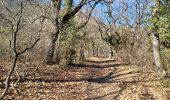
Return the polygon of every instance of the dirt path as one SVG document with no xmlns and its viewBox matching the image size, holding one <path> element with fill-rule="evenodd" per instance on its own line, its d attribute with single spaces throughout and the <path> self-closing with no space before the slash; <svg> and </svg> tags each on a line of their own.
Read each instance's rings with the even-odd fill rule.
<svg viewBox="0 0 170 100">
<path fill-rule="evenodd" d="M 144 70 L 140 67 L 136 66 L 130 66 L 124 65 L 115 61 L 116 62 L 101 61 L 101 63 L 100 64 L 97 60 L 95 63 L 98 63 L 99 67 L 103 68 L 103 69 L 107 70 L 108 74 L 108 77 L 102 82 L 89 82 L 88 84 L 88 88 L 87 92 L 88 94 L 88 98 L 86 99 L 92 100 L 90 99 L 99 100 L 165 100 L 167 99 L 168 100 L 165 95 L 166 93 L 161 85 L 158 80 L 160 80 L 158 78 L 153 71 L 145 70 L 145 72 L 142 71 Z"/>
<path fill-rule="evenodd" d="M 19 86 L 21 95 L 19 95 L 11 89 L 9 94 L 13 96 L 8 96 L 8 98 L 16 100 L 168 100 L 167 93 L 165 89 L 161 85 L 158 78 L 153 71 L 149 70 L 144 70 L 143 68 L 136 66 L 125 65 L 121 63 L 114 60 L 100 59 L 95 58 L 84 63 L 80 65 L 74 65 L 78 68 L 68 69 L 62 69 L 55 66 L 56 65 L 50 66 L 41 67 L 35 76 L 29 76 L 26 82 L 21 83 Z"/>
</svg>

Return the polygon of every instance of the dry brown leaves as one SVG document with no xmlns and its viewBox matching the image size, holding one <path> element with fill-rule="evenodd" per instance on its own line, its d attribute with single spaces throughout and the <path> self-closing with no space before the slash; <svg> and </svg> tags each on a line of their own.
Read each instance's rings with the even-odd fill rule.
<svg viewBox="0 0 170 100">
<path fill-rule="evenodd" d="M 152 70 L 142 71 L 140 67 L 136 66 L 123 65 L 122 63 L 114 61 L 115 60 L 101 59 L 91 58 L 89 61 L 80 66 L 76 66 L 76 68 L 64 69 L 59 67 L 55 65 L 47 66 L 46 65 L 42 66 L 34 66 L 34 64 L 30 65 L 29 67 L 27 79 L 18 85 L 17 89 L 19 89 L 19 95 L 15 89 L 11 88 L 6 99 L 17 100 L 90 100 L 94 99 L 99 100 L 168 100 L 167 96 L 167 92 L 170 89 L 164 89 L 160 83 L 159 79 L 156 75 Z M 10 64 L 5 62 L 1 62 L 0 76 L 1 80 L 4 79 L 6 73 L 7 74 Z M 18 63 L 17 69 L 22 72 L 25 65 Z M 17 79 L 15 73 L 13 79 Z M 2 93 L 2 89 L 0 89 L 0 93 Z"/>
</svg>

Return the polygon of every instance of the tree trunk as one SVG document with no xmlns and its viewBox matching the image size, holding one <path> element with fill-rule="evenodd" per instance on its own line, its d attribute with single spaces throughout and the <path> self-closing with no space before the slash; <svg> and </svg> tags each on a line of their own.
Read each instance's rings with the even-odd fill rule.
<svg viewBox="0 0 170 100">
<path fill-rule="evenodd" d="M 59 64 L 60 60 L 60 48 L 59 50 L 60 46 L 60 34 L 58 34 L 57 47 L 58 49 L 56 51 L 55 63 L 58 64 Z"/>
<path fill-rule="evenodd" d="M 81 0 L 79 4 L 72 9 L 73 5 L 73 0 L 65 0 L 64 2 L 64 6 L 63 4 L 64 9 L 62 9 L 62 13 L 60 12 L 61 10 L 61 5 L 63 0 L 51 0 L 52 2 L 53 7 L 54 11 L 53 14 L 54 12 L 54 25 L 55 29 L 54 33 L 51 34 L 51 39 L 49 44 L 47 58 L 47 62 L 45 63 L 50 64 L 54 63 L 53 62 L 54 53 L 57 39 L 58 39 L 59 34 L 59 30 L 74 16 L 75 16 L 76 13 L 86 4 L 87 0 Z M 98 0 L 94 2 L 94 5 L 93 5 L 91 10 L 90 11 L 92 12 L 97 4 L 101 1 L 99 0 Z M 59 14 L 60 16 L 63 12 L 62 18 L 61 15 L 59 18 Z M 60 22 L 59 20 L 60 18 Z M 91 13 L 90 14 L 91 16 Z"/>
<path fill-rule="evenodd" d="M 161 68 L 161 61 L 159 49 L 159 42 L 157 38 L 154 34 L 155 33 L 151 33 L 152 40 L 153 48 L 153 52 L 154 60 L 156 67 L 157 70 Z"/>
<path fill-rule="evenodd" d="M 159 38 L 154 35 L 156 34 L 152 32 L 151 34 L 153 49 L 153 56 L 156 69 L 155 67 L 155 69 L 158 73 L 159 75 L 160 73 L 161 77 L 164 77 L 166 74 L 166 72 L 162 64 L 160 50 Z"/>
<path fill-rule="evenodd" d="M 54 53 L 56 45 L 56 42 L 58 38 L 59 32 L 59 28 L 58 31 L 57 29 L 55 33 L 51 33 L 50 41 L 48 49 L 47 60 L 47 64 L 52 64 L 53 62 Z"/>
<path fill-rule="evenodd" d="M 81 49 L 80 52 L 80 62 L 84 61 L 85 57 L 84 53 L 84 49 Z"/>
<path fill-rule="evenodd" d="M 49 35 L 51 35 L 50 38 L 48 50 L 47 56 L 47 60 L 46 58 L 47 62 L 45 63 L 49 64 L 53 64 L 54 63 L 53 59 L 54 57 L 54 53 L 56 46 L 56 42 L 58 38 L 59 34 L 60 27 L 59 20 L 59 13 L 60 9 L 61 1 L 57 1 L 59 2 L 56 1 L 52 3 L 54 4 L 53 5 L 54 13 L 53 11 L 54 17 L 54 28 L 55 28 L 54 32 Z"/>
<path fill-rule="evenodd" d="M 95 56 L 98 57 L 99 57 L 99 51 L 98 44 L 95 49 Z"/>
<path fill-rule="evenodd" d="M 56 51 L 55 63 L 58 64 L 59 64 L 60 60 L 60 51 L 58 45 L 57 47 L 58 49 Z"/>
<path fill-rule="evenodd" d="M 110 43 L 109 48 L 110 48 L 110 52 L 109 59 L 112 59 L 113 57 L 112 45 Z"/>
<path fill-rule="evenodd" d="M 95 44 L 93 40 L 92 42 L 92 54 L 94 58 L 95 56 Z"/>
<path fill-rule="evenodd" d="M 15 69 L 18 56 L 15 52 L 14 57 L 13 64 L 6 79 L 5 84 L 5 88 L 3 92 L 1 98 L 0 96 L 0 100 L 2 100 L 5 96 L 6 95 L 8 90 L 10 86 L 10 79 L 12 75 L 12 73 L 13 73 Z"/>
</svg>

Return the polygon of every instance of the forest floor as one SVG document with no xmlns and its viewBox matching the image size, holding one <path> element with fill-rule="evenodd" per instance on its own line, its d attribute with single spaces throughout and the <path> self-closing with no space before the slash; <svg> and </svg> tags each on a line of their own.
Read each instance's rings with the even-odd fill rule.
<svg viewBox="0 0 170 100">
<path fill-rule="evenodd" d="M 11 88 L 8 95 L 5 99 L 10 100 L 170 100 L 170 88 L 164 88 L 160 82 L 160 80 L 153 71 L 148 69 L 137 66 L 129 65 L 124 64 L 124 63 L 113 60 L 96 58 L 92 58 L 82 64 L 75 65 L 74 64 L 75 68 L 59 68 L 58 66 L 54 65 L 47 66 L 47 65 L 35 67 L 36 66 L 29 66 L 29 74 L 25 80 L 18 84 L 17 88 L 19 92 L 17 93 L 15 89 Z M 5 78 L 4 74 L 7 73 L 7 68 L 5 67 L 9 65 L 3 62 L 0 66 L 0 79 Z M 18 64 L 17 68 L 22 72 L 23 68 L 22 64 Z M 0 89 L 0 93 L 2 93 L 2 89 Z"/>
</svg>

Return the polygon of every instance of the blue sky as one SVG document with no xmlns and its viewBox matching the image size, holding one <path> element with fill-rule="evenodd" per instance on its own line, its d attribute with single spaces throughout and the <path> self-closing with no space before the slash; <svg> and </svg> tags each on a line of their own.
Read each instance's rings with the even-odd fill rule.
<svg viewBox="0 0 170 100">
<path fill-rule="evenodd" d="M 117 14 L 121 14 L 121 16 L 128 16 L 128 20 L 130 24 L 133 24 L 134 23 L 136 19 L 135 18 L 136 14 L 135 13 L 136 11 L 135 8 L 136 10 L 135 5 L 135 0 L 114 0 L 112 5 L 113 9 L 112 13 L 114 17 L 115 16 L 120 16 Z M 106 17 L 107 19 L 106 13 L 103 13 L 107 11 L 107 9 L 106 5 L 104 5 L 100 3 L 100 4 L 97 5 L 94 11 L 92 16 L 96 16 L 105 22 L 106 22 Z M 122 2 L 123 1 L 128 4 L 128 15 L 124 13 L 122 13 L 123 7 L 122 3 L 119 2 Z M 75 5 L 77 5 L 80 1 L 81 0 L 74 0 Z M 38 1 L 45 2 L 49 2 L 49 0 L 40 0 Z M 120 19 L 119 22 L 123 23 L 125 21 L 121 21 L 124 19 Z M 144 0 L 139 0 L 140 2 L 144 2 Z M 84 7 L 83 7 L 82 11 L 86 8 Z"/>
</svg>

